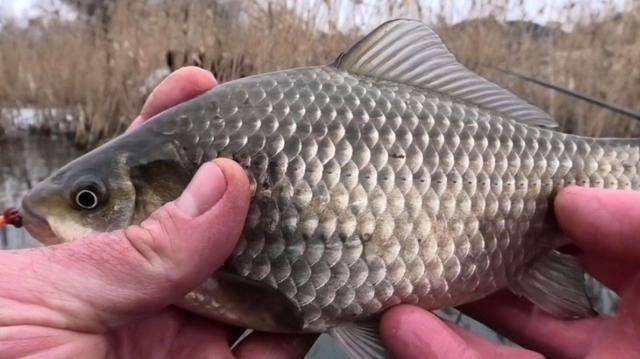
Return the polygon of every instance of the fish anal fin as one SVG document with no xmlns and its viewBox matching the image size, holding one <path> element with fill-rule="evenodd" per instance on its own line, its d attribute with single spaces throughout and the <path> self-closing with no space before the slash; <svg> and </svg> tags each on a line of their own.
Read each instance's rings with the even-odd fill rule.
<svg viewBox="0 0 640 359">
<path fill-rule="evenodd" d="M 382 359 L 391 357 L 387 351 L 383 343 L 379 333 L 379 322 L 376 320 L 368 320 L 349 323 L 330 329 L 329 333 L 341 346 L 351 359 Z"/>
<path fill-rule="evenodd" d="M 351 49 L 341 54 L 332 65 L 338 68 L 351 73 L 405 84 L 433 91 L 474 104 L 476 106 L 501 114 L 519 122 L 544 127 L 557 127 L 557 123 L 544 111 L 530 104 L 507 90 L 471 71 L 458 62 L 436 33 L 425 24 L 416 20 L 399 19 L 389 21 L 381 25 L 355 44 Z"/>
<path fill-rule="evenodd" d="M 554 250 L 551 254 L 541 259 L 530 268 L 519 281 L 509 287 L 515 294 L 523 296 L 545 311 L 557 317 L 572 319 L 590 316 L 594 312 L 586 291 L 584 270 L 576 257 L 558 252 Z"/>
</svg>

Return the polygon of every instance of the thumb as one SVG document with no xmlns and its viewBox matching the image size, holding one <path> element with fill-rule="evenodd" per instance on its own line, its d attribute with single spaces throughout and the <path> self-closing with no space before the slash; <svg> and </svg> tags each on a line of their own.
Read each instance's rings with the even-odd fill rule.
<svg viewBox="0 0 640 359">
<path fill-rule="evenodd" d="M 608 258 L 614 258 L 618 261 L 636 263 L 640 258 L 640 241 L 638 241 L 638 233 L 640 229 L 640 193 L 633 191 L 627 191 L 608 189 L 587 188 L 574 186 L 563 189 L 558 195 L 554 203 L 555 214 L 564 232 L 584 250 Z"/>
<path fill-rule="evenodd" d="M 0 325 L 21 324 L 45 325 L 93 332 L 106 330 L 129 320 L 135 316 L 158 310 L 171 304 L 202 282 L 222 265 L 234 247 L 242 231 L 249 202 L 249 184 L 243 169 L 232 160 L 217 160 L 202 166 L 179 198 L 164 205 L 138 226 L 132 226 L 124 230 L 100 234 L 78 241 L 61 245 L 31 250 L 0 253 L 0 279 L 0 300 L 9 299 L 10 306 L 0 306 Z"/>
</svg>

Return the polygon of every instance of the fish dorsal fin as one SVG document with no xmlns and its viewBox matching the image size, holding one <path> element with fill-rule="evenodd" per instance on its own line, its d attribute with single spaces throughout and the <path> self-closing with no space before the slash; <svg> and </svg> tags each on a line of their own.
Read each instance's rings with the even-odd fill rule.
<svg viewBox="0 0 640 359">
<path fill-rule="evenodd" d="M 533 125 L 548 127 L 556 127 L 557 123 L 544 111 L 526 102 L 512 93 L 472 72 L 459 63 L 433 30 L 418 20 L 399 19 L 384 23 L 355 44 L 352 48 L 338 57 L 333 66 L 352 73 L 402 83 L 427 89 L 452 96 L 507 116 L 514 120 Z"/>
</svg>

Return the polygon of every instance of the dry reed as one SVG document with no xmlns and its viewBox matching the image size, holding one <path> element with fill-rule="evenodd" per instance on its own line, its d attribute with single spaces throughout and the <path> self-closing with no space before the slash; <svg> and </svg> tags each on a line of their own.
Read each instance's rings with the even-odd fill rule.
<svg viewBox="0 0 640 359">
<path fill-rule="evenodd" d="M 507 87 L 553 114 L 568 131 L 589 135 L 624 136 L 640 134 L 639 126 L 630 120 L 576 100 L 500 74 L 489 69 L 489 65 L 514 70 L 531 75 L 629 107 L 640 108 L 640 72 L 636 63 L 640 53 L 640 7 L 636 4 L 627 5 L 624 12 L 615 13 L 613 3 L 601 7 L 610 13 L 593 20 L 581 13 L 570 31 L 554 24 L 543 28 L 533 26 L 524 15 L 520 22 L 505 22 L 511 12 L 500 0 L 472 1 L 472 12 L 479 11 L 486 16 L 474 20 L 454 23 L 456 12 L 445 7 L 439 9 L 436 16 L 419 1 L 388 1 L 382 2 L 330 0 L 261 1 L 257 0 L 232 1 L 216 0 L 142 2 L 133 0 L 110 0 L 107 17 L 80 16 L 74 21 L 62 21 L 54 16 L 45 21 L 32 21 L 26 29 L 6 23 L 0 33 L 0 107 L 32 106 L 76 109 L 77 117 L 75 140 L 79 145 L 92 146 L 123 130 L 136 114 L 149 90 L 145 83 L 149 74 L 165 65 L 165 55 L 168 50 L 189 53 L 201 53 L 220 79 L 229 80 L 244 75 L 297 66 L 328 63 L 362 33 L 387 18 L 395 16 L 419 17 L 434 25 L 448 45 L 467 66 Z M 563 11 L 576 15 L 575 5 L 568 4 Z"/>
</svg>

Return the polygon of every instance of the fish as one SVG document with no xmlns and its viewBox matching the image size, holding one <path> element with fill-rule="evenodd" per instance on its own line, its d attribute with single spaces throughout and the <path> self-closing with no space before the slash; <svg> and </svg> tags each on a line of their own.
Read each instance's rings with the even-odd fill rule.
<svg viewBox="0 0 640 359">
<path fill-rule="evenodd" d="M 557 123 L 547 113 L 459 64 L 435 31 L 418 20 L 398 19 L 385 22 L 345 51 L 330 65 L 296 68 L 252 76 L 225 83 L 161 113 L 139 127 L 116 138 L 65 165 L 35 187 L 23 198 L 21 210 L 27 230 L 46 245 L 78 240 L 93 233 L 117 230 L 140 222 L 161 205 L 178 197 L 202 163 L 217 158 L 232 158 L 244 168 L 251 185 L 251 202 L 242 237 L 223 268 L 175 304 L 201 316 L 246 328 L 275 333 L 331 333 L 352 357 L 385 357 L 387 353 L 377 331 L 377 320 L 386 309 L 404 302 L 432 310 L 469 303 L 506 288 L 559 318 L 581 318 L 593 313 L 585 291 L 584 270 L 576 258 L 558 250 L 568 243 L 553 215 L 552 202 L 559 190 L 570 185 L 638 190 L 640 183 L 638 167 L 640 153 L 637 139 L 591 138 L 559 132 Z"/>
</svg>

